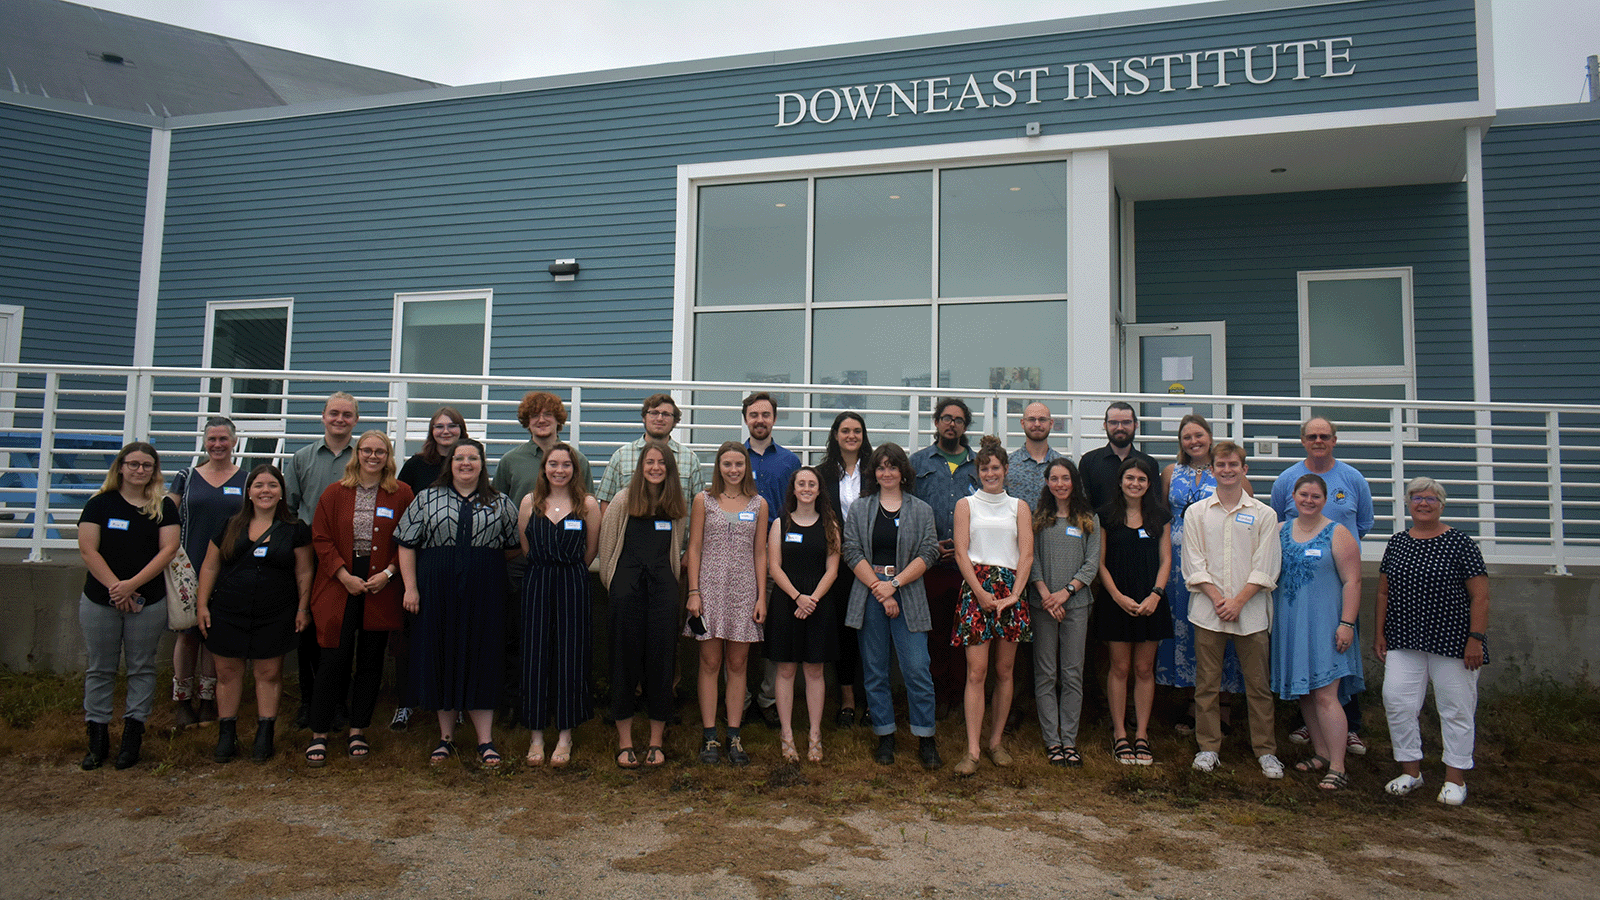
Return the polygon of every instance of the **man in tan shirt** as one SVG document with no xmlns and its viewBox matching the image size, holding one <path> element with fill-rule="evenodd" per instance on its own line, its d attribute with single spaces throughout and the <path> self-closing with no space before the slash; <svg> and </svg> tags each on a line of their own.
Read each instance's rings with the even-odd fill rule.
<svg viewBox="0 0 1600 900">
<path fill-rule="evenodd" d="M 1188 616 L 1195 633 L 1196 670 L 1195 689 L 1197 753 L 1192 765 L 1205 773 L 1216 769 L 1221 742 L 1219 695 L 1226 642 L 1233 640 L 1245 681 L 1252 746 L 1266 778 L 1281 779 L 1285 770 L 1275 754 L 1274 703 L 1269 684 L 1270 635 L 1272 596 L 1282 563 L 1276 513 L 1243 491 L 1247 467 L 1243 448 L 1228 440 L 1214 446 L 1212 469 L 1218 485 L 1215 494 L 1191 505 L 1186 513 L 1182 559 L 1184 577 L 1192 594 Z"/>
</svg>

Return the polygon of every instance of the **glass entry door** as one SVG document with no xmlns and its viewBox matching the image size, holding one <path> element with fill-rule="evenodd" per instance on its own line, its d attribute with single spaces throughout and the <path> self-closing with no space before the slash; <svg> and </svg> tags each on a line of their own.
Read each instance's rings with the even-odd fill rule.
<svg viewBox="0 0 1600 900">
<path fill-rule="evenodd" d="M 1214 422 L 1218 411 L 1210 404 L 1195 404 L 1185 398 L 1194 395 L 1226 395 L 1225 322 L 1220 322 L 1137 324 L 1124 326 L 1128 352 L 1124 383 L 1143 393 L 1170 395 L 1167 402 L 1143 404 L 1140 414 L 1143 431 L 1176 435 L 1180 419 L 1191 412 L 1199 414 Z M 1221 426 L 1214 424 L 1220 438 Z"/>
</svg>

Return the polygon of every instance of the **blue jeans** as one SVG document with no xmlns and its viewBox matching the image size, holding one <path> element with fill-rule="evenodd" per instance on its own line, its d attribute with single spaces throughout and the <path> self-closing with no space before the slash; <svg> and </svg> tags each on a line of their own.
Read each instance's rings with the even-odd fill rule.
<svg viewBox="0 0 1600 900">
<path fill-rule="evenodd" d="M 138 613 L 123 613 L 113 607 L 96 604 L 85 596 L 80 596 L 79 616 L 87 651 L 84 706 L 86 720 L 102 724 L 111 722 L 114 708 L 114 690 L 119 664 L 125 654 L 127 665 L 127 688 L 126 717 L 145 722 L 152 712 L 156 681 L 156 655 L 161 638 L 167 627 L 167 614 L 164 600 L 149 604 Z"/>
<path fill-rule="evenodd" d="M 926 634 L 908 631 L 903 615 L 890 619 L 879 602 L 869 594 L 865 607 L 863 624 L 859 631 L 859 638 L 863 681 L 874 733 L 881 736 L 896 732 L 889 673 L 890 645 L 892 641 L 906 687 L 912 733 L 921 738 L 935 735 L 935 699 Z"/>
</svg>

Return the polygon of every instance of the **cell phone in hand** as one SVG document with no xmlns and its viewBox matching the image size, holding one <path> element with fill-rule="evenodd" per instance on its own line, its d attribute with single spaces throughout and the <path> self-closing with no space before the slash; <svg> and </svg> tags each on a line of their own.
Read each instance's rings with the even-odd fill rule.
<svg viewBox="0 0 1600 900">
<path fill-rule="evenodd" d="M 707 630 L 705 625 L 701 616 L 696 615 L 688 618 L 687 623 L 689 628 L 694 635 L 699 636 L 706 634 Z"/>
</svg>

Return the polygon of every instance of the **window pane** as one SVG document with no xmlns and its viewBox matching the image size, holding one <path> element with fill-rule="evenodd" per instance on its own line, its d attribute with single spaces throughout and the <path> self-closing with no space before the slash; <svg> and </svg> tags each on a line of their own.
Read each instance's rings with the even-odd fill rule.
<svg viewBox="0 0 1600 900">
<path fill-rule="evenodd" d="M 288 309 L 284 307 L 217 309 L 213 317 L 211 365 L 218 368 L 277 370 L 285 368 L 286 358 Z M 278 415 L 282 409 L 282 400 L 242 396 L 237 395 L 281 393 L 283 381 L 276 379 L 234 380 L 231 413 L 235 415 Z M 222 379 L 212 379 L 211 391 L 219 396 L 222 388 Z M 220 411 L 220 396 L 212 397 L 209 410 Z"/>
<path fill-rule="evenodd" d="M 976 297 L 1067 293 L 1068 163 L 1054 162 L 943 171 L 940 177 L 940 297 Z"/>
<path fill-rule="evenodd" d="M 1309 321 L 1309 365 L 1313 367 L 1405 366 L 1402 288 L 1401 278 L 1385 277 L 1348 279 L 1314 280 L 1307 282 Z"/>
<path fill-rule="evenodd" d="M 804 314 L 802 310 L 762 312 L 730 312 L 701 314 L 696 317 L 694 376 L 696 380 L 746 382 L 777 385 L 771 391 L 780 410 L 773 438 L 781 445 L 793 447 L 799 440 L 799 431 L 785 430 L 804 423 L 800 414 L 792 411 L 804 398 L 780 389 L 782 384 L 804 383 Z M 744 395 L 736 392 L 696 391 L 692 401 L 695 405 L 691 442 L 715 445 L 727 440 L 743 441 L 742 418 L 739 407 Z M 724 405 L 732 408 L 720 411 L 699 409 L 702 404 Z"/>
<path fill-rule="evenodd" d="M 805 298 L 805 266 L 807 217 L 805 180 L 705 187 L 699 191 L 696 275 L 696 303 L 703 305 L 772 303 L 802 303 Z"/>
<path fill-rule="evenodd" d="M 932 172 L 920 172 L 819 179 L 816 183 L 815 262 L 814 297 L 815 301 L 873 301 L 930 297 L 932 268 Z"/>
<path fill-rule="evenodd" d="M 485 300 L 481 297 L 459 299 L 403 302 L 400 371 L 409 374 L 454 374 L 484 376 Z M 440 405 L 454 405 L 469 420 L 484 418 L 481 405 L 473 402 L 481 399 L 483 389 L 478 385 L 418 384 L 410 388 L 409 418 L 426 421 Z"/>
<path fill-rule="evenodd" d="M 1067 301 L 944 305 L 940 315 L 940 377 L 955 385 L 1025 391 L 1071 389 L 1067 381 L 1069 344 L 1066 326 Z M 1020 413 L 1027 401 L 1016 397 L 1008 405 L 1009 413 Z"/>
<path fill-rule="evenodd" d="M 1407 399 L 1407 389 L 1405 384 L 1313 384 L 1308 386 L 1309 396 L 1316 398 L 1342 398 L 1353 399 L 1402 401 Z M 1362 408 L 1333 406 L 1320 404 L 1313 407 L 1313 415 L 1328 418 L 1342 426 L 1346 423 L 1372 423 L 1387 429 L 1391 421 L 1389 410 L 1380 408 Z"/>
<path fill-rule="evenodd" d="M 931 336 L 930 308 L 925 306 L 866 309 L 822 309 L 814 314 L 813 381 L 827 385 L 929 386 L 931 371 L 929 352 Z M 908 424 L 904 399 L 843 393 L 818 399 L 817 406 L 833 409 L 851 409 L 863 413 L 874 445 L 888 439 L 903 443 Z M 948 386 L 950 380 L 942 374 L 939 386 Z M 875 409 L 887 412 L 878 416 L 865 413 Z"/>
</svg>

